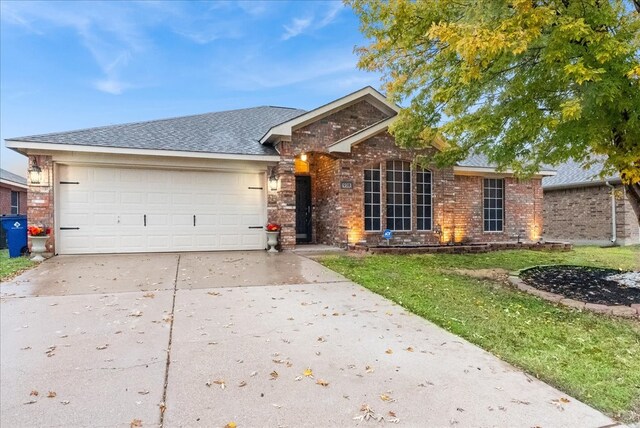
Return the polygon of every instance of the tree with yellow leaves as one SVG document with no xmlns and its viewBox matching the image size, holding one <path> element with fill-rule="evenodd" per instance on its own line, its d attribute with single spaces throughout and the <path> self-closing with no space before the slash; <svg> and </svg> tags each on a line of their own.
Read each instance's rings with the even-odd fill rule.
<svg viewBox="0 0 640 428">
<path fill-rule="evenodd" d="M 390 129 L 400 147 L 417 147 L 428 145 L 436 138 L 444 138 L 448 146 L 434 158 L 440 165 L 456 163 L 472 152 L 484 154 L 501 169 L 511 168 L 519 175 L 526 176 L 539 170 L 542 164 L 556 165 L 573 158 L 586 166 L 593 162 L 604 160 L 606 173 L 617 171 L 625 184 L 629 198 L 640 222 L 640 0 L 431 0 L 347 0 L 360 18 L 362 32 L 371 41 L 368 46 L 357 48 L 360 68 L 382 72 L 385 90 L 392 101 L 406 104 Z"/>
</svg>

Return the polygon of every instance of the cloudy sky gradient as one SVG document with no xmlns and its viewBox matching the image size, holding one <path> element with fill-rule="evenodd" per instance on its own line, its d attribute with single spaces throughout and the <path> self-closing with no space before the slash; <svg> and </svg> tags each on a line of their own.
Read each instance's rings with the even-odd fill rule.
<svg viewBox="0 0 640 428">
<path fill-rule="evenodd" d="M 275 105 L 311 109 L 367 85 L 378 86 L 380 76 L 358 70 L 353 48 L 365 43 L 358 31 L 358 21 L 352 11 L 336 1 L 264 1 L 171 2 L 155 1 L 109 2 L 23 2 L 3 0 L 0 4 L 0 138 L 6 138 L 120 123 L 155 119 L 262 105 Z M 3 140 L 0 161 L 2 168 L 25 175 L 26 159 L 5 148 Z"/>
</svg>

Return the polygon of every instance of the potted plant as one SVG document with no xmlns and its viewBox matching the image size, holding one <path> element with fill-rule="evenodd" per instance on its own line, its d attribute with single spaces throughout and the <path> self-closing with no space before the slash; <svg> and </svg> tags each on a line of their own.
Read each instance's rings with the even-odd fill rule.
<svg viewBox="0 0 640 428">
<path fill-rule="evenodd" d="M 40 226 L 32 225 L 27 227 L 28 232 L 31 237 L 31 253 L 33 254 L 32 261 L 41 262 L 45 260 L 42 255 L 46 250 L 46 243 L 49 238 L 49 236 L 51 229 Z"/>
<path fill-rule="evenodd" d="M 269 223 L 266 225 L 267 243 L 269 247 L 268 252 L 274 253 L 278 252 L 275 247 L 278 245 L 278 238 L 280 233 L 281 227 L 279 224 L 273 223 Z"/>
</svg>

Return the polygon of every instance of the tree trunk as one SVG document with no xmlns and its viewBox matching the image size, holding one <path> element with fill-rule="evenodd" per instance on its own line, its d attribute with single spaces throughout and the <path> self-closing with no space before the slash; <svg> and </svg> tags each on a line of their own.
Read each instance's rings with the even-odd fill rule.
<svg viewBox="0 0 640 428">
<path fill-rule="evenodd" d="M 636 216 L 636 220 L 640 226 L 640 183 L 636 183 L 634 184 L 629 184 L 625 185 L 625 188 L 628 199 L 633 209 Z"/>
</svg>

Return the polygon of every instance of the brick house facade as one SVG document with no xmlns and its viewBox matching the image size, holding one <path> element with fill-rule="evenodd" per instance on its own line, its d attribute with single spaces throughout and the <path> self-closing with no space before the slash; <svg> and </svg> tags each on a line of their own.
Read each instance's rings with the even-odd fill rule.
<svg viewBox="0 0 640 428">
<path fill-rule="evenodd" d="M 0 170 L 0 215 L 10 215 L 14 214 L 27 215 L 27 180 L 24 178 L 4 170 Z"/>
<path fill-rule="evenodd" d="M 543 227 L 541 177 L 552 173 L 544 170 L 529 180 L 518 180 L 509 173 L 499 173 L 478 155 L 449 168 L 437 168 L 429 162 L 439 145 L 419 150 L 401 150 L 387 130 L 400 109 L 369 86 L 311 111 L 266 106 L 171 119 L 9 139 L 6 146 L 30 157 L 28 162 L 41 168 L 40 183 L 29 183 L 28 202 L 29 222 L 53 228 L 47 247 L 54 254 L 111 252 L 181 251 L 265 248 L 264 224 L 271 221 L 281 225 L 280 248 L 289 250 L 304 242 L 342 246 L 363 243 L 374 245 L 386 242 L 381 233 L 386 229 L 393 229 L 392 244 L 444 244 L 466 242 L 538 241 Z M 157 184 L 150 187 L 141 179 L 125 180 L 129 176 L 153 177 L 160 183 L 169 179 L 189 183 L 189 174 L 197 174 L 202 197 L 191 199 L 194 207 L 184 206 L 188 189 Z M 228 180 L 233 190 L 221 186 L 207 194 L 217 180 Z M 97 182 L 99 178 L 108 176 L 110 181 Z"/>
</svg>

